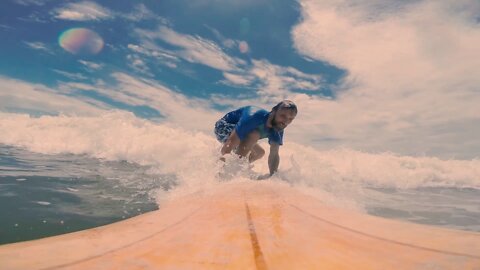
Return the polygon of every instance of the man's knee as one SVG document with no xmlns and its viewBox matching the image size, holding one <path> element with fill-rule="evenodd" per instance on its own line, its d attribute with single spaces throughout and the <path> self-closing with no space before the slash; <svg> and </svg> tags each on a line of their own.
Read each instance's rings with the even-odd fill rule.
<svg viewBox="0 0 480 270">
<path fill-rule="evenodd" d="M 257 144 L 253 146 L 252 153 L 256 159 L 260 159 L 261 158 L 265 155 L 265 151 L 262 147 Z"/>
<path fill-rule="evenodd" d="M 265 150 L 263 148 L 259 147 L 258 148 L 257 146 L 256 151 L 258 151 L 258 154 L 259 158 L 263 157 L 265 154 Z"/>
</svg>

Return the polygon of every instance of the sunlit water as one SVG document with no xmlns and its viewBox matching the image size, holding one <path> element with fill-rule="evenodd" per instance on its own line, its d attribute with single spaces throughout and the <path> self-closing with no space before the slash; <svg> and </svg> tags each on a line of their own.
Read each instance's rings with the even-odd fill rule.
<svg viewBox="0 0 480 270">
<path fill-rule="evenodd" d="M 158 175 L 146 173 L 147 167 L 129 163 L 125 161 L 105 161 L 85 156 L 62 154 L 50 155 L 38 154 L 12 147 L 1 146 L 0 154 L 0 243 L 14 242 L 64 233 L 93 227 L 110 223 L 153 210 L 158 208 L 156 202 L 157 189 L 168 190 L 175 186 L 175 177 L 171 175 Z"/>
<path fill-rule="evenodd" d="M 162 207 L 162 199 L 183 190 L 207 189 L 219 184 L 218 173 L 222 166 L 218 160 L 219 145 L 211 134 L 197 133 L 139 119 L 128 113 L 113 113 L 97 117 L 53 117 L 31 118 L 25 115 L 3 114 L 0 118 L 0 231 L 0 244 L 39 238 L 93 227 L 117 221 Z M 321 151 L 288 141 L 281 149 L 281 165 L 278 175 L 266 181 L 289 183 L 292 188 L 313 196 L 326 204 L 389 218 L 464 230 L 480 231 L 480 162 L 476 160 L 442 160 L 426 157 L 404 157 L 391 154 L 371 154 L 345 149 Z M 269 170 L 265 158 L 256 162 L 252 170 L 255 175 L 265 173 Z M 232 156 L 227 162 L 235 162 Z"/>
</svg>

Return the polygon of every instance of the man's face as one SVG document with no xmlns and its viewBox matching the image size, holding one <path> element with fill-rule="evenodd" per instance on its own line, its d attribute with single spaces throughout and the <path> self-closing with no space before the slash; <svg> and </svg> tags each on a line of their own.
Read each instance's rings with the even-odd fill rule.
<svg viewBox="0 0 480 270">
<path fill-rule="evenodd" d="M 272 126 L 277 130 L 282 130 L 286 128 L 294 119 L 296 116 L 296 114 L 294 110 L 287 108 L 281 108 L 276 111 L 272 122 Z"/>
</svg>

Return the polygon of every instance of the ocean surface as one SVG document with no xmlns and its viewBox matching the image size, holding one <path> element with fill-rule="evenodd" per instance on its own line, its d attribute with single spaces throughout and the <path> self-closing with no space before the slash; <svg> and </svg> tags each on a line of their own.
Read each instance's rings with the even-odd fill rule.
<svg viewBox="0 0 480 270">
<path fill-rule="evenodd" d="M 124 219 L 162 207 L 162 202 L 170 196 L 188 190 L 203 189 L 222 184 L 217 175 L 222 165 L 218 160 L 219 145 L 211 134 L 189 131 L 139 119 L 128 113 L 115 112 L 96 117 L 78 117 L 56 116 L 33 117 L 17 114 L 0 114 L 0 244 L 29 240 L 95 227 Z M 317 198 L 327 204 L 388 218 L 443 227 L 480 232 L 480 160 L 443 160 L 433 157 L 418 157 L 402 156 L 392 153 L 365 153 L 349 149 L 333 149 L 329 151 L 320 151 L 308 146 L 287 142 L 281 149 L 281 163 L 279 173 L 267 181 L 289 183 L 292 187 Z M 253 168 L 240 169 L 229 181 L 242 180 L 246 177 L 266 173 L 268 169 L 266 157 L 255 163 Z"/>
</svg>

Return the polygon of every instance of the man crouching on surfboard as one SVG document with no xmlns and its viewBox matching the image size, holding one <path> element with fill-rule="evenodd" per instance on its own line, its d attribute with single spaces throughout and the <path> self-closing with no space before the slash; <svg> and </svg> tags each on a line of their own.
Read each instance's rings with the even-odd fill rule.
<svg viewBox="0 0 480 270">
<path fill-rule="evenodd" d="M 258 144 L 258 140 L 267 138 L 270 145 L 270 153 L 268 158 L 269 174 L 264 176 L 259 177 L 259 179 L 264 179 L 271 176 L 277 171 L 279 164 L 279 146 L 283 144 L 283 139 L 284 129 L 293 121 L 297 114 L 297 107 L 291 100 L 283 100 L 272 108 L 271 112 L 252 106 L 248 106 L 237 109 L 228 113 L 215 123 L 215 127 L 214 131 L 217 139 L 223 144 L 221 151 L 223 162 L 224 160 L 223 155 L 230 153 L 235 148 L 235 153 L 242 157 L 248 157 L 250 163 L 263 157 L 266 151 Z"/>
</svg>

